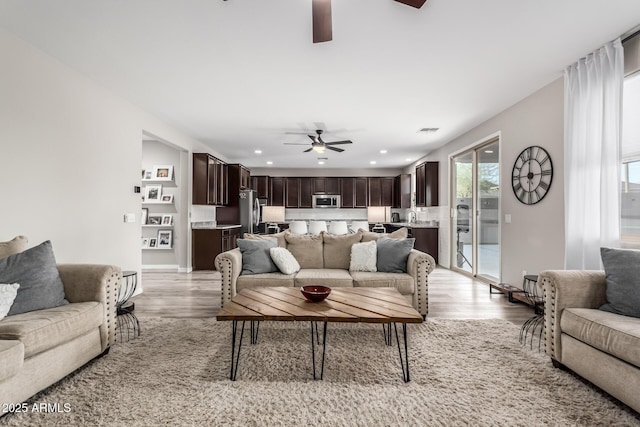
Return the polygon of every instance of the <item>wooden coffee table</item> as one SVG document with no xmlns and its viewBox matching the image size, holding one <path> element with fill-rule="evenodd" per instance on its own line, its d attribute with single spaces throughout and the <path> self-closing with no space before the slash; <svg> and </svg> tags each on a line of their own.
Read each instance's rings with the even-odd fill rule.
<svg viewBox="0 0 640 427">
<path fill-rule="evenodd" d="M 378 323 L 382 325 L 385 344 L 390 347 L 393 342 L 392 328 L 393 324 L 404 381 L 410 381 L 408 352 L 407 323 L 423 323 L 423 317 L 395 288 L 333 288 L 327 299 L 321 302 L 313 303 L 307 301 L 301 293 L 299 288 L 283 287 L 261 287 L 252 289 L 243 289 L 227 304 L 221 309 L 217 316 L 217 321 L 232 321 L 232 346 L 230 379 L 235 381 L 237 372 L 245 326 L 245 322 L 250 321 L 251 344 L 257 344 L 260 321 L 310 321 L 313 376 L 316 380 L 316 344 L 322 347 L 322 361 L 319 379 L 323 378 L 327 336 L 327 323 L 332 322 L 353 322 Z M 402 346 L 398 333 L 398 323 L 402 325 Z M 318 331 L 318 322 L 323 322 L 321 337 Z M 238 332 L 239 321 L 243 323 Z"/>
</svg>

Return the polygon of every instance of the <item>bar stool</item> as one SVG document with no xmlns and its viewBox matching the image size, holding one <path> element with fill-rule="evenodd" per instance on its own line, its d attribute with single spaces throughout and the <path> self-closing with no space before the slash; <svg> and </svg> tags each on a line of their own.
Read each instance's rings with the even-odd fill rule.
<svg viewBox="0 0 640 427">
<path fill-rule="evenodd" d="M 541 347 L 542 337 L 544 329 L 544 301 L 542 293 L 537 284 L 538 280 L 538 275 L 525 275 L 523 279 L 523 289 L 525 296 L 529 303 L 534 309 L 534 316 L 527 320 L 522 326 L 520 332 L 519 342 L 526 345 L 527 335 L 531 332 L 530 344 L 530 348 L 533 349 L 533 338 L 536 332 L 537 328 L 540 328 L 539 335 L 539 341 L 538 350 L 540 351 Z"/>
</svg>

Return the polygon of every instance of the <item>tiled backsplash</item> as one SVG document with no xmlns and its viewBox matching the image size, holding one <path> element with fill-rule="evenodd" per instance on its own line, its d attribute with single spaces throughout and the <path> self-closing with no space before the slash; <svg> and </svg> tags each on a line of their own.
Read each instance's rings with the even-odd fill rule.
<svg viewBox="0 0 640 427">
<path fill-rule="evenodd" d="M 295 220 L 348 220 L 346 221 L 355 220 L 367 220 L 367 209 L 343 209 L 329 208 L 321 209 L 317 208 L 315 209 L 285 209 L 285 215 L 286 221 Z"/>
</svg>

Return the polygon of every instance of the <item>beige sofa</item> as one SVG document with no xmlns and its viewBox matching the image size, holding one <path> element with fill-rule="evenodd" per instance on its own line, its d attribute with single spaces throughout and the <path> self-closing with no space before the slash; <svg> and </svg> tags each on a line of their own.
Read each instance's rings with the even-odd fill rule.
<svg viewBox="0 0 640 427">
<path fill-rule="evenodd" d="M 285 232 L 278 236 L 279 246 L 286 247 L 292 252 L 301 267 L 299 272 L 287 275 L 278 272 L 249 275 L 241 275 L 242 267 L 242 253 L 238 248 L 219 254 L 215 259 L 216 269 L 222 273 L 222 289 L 221 302 L 224 307 L 241 289 L 268 286 L 300 287 L 306 285 L 323 285 L 331 287 L 394 287 L 411 302 L 416 309 L 425 317 L 428 313 L 428 276 L 436 265 L 432 256 L 414 249 L 410 252 L 407 262 L 406 273 L 366 272 L 349 272 L 351 247 L 353 243 L 375 239 L 375 233 L 361 232 L 344 236 L 334 236 L 323 232 L 319 235 L 294 237 Z"/>
<path fill-rule="evenodd" d="M 555 367 L 566 367 L 610 394 L 640 413 L 640 318 L 625 316 L 596 309 L 607 302 L 605 275 L 604 271 L 557 271 L 545 271 L 540 274 L 540 281 L 544 289 L 546 352 L 551 358 Z"/>
<path fill-rule="evenodd" d="M 121 272 L 118 267 L 99 265 L 68 265 L 58 265 L 58 270 L 64 286 L 65 295 L 70 304 L 49 309 L 33 311 L 6 317 L 0 321 L 0 404 L 18 404 L 64 377 L 94 358 L 106 353 L 115 340 L 116 314 L 116 299 Z"/>
</svg>

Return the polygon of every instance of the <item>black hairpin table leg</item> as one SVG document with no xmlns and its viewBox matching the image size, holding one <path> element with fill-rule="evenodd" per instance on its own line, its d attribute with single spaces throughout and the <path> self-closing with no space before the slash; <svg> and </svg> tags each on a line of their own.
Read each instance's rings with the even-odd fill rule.
<svg viewBox="0 0 640 427">
<path fill-rule="evenodd" d="M 312 359 L 313 379 L 316 380 L 317 379 L 316 370 L 315 350 L 316 340 L 320 346 L 320 342 L 316 322 L 310 322 L 311 333 L 312 355 Z M 320 374 L 319 379 L 322 380 L 323 378 L 324 367 L 326 348 L 327 327 L 327 323 L 325 320 L 323 329 L 322 346 L 322 357 Z"/>
<path fill-rule="evenodd" d="M 407 327 L 406 323 L 402 323 L 403 336 L 404 348 L 404 361 L 401 348 L 401 344 L 398 336 L 397 323 L 394 323 L 394 327 L 398 349 L 401 367 L 402 367 L 403 378 L 406 383 L 410 381 L 409 367 L 408 346 L 407 331 Z"/>
<path fill-rule="evenodd" d="M 237 353 L 236 355 L 236 349 L 237 327 L 238 321 L 234 320 L 232 323 L 232 344 L 231 365 L 230 380 L 235 381 L 237 373 L 240 353 L 244 331 L 245 321 L 242 321 L 242 326 L 239 339 Z"/>
</svg>

